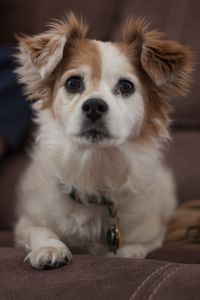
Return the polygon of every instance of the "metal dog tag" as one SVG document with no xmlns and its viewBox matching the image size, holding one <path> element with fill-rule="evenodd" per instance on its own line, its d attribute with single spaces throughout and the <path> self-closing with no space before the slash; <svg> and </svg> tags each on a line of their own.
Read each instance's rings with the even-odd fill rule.
<svg viewBox="0 0 200 300">
<path fill-rule="evenodd" d="M 120 245 L 120 241 L 121 237 L 119 229 L 115 224 L 112 224 L 108 226 L 107 233 L 107 242 L 109 245 L 109 247 L 110 251 L 114 252 L 116 255 L 116 252 Z"/>
</svg>

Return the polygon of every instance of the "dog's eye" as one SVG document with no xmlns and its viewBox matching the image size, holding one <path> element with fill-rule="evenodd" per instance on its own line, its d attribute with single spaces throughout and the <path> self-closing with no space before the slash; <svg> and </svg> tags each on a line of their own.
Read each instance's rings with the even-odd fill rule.
<svg viewBox="0 0 200 300">
<path fill-rule="evenodd" d="M 84 89 L 84 87 L 83 78 L 79 76 L 73 76 L 69 78 L 68 78 L 65 83 L 65 87 L 68 92 L 73 93 L 81 93 Z"/>
<path fill-rule="evenodd" d="M 124 79 L 120 79 L 118 83 L 115 90 L 117 94 L 121 94 L 123 96 L 128 96 L 134 93 L 135 89 L 134 85 L 130 80 Z"/>
</svg>

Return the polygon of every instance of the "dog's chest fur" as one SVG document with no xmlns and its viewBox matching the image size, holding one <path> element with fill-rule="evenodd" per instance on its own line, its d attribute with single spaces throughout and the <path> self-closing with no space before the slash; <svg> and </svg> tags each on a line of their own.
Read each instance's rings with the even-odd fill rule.
<svg viewBox="0 0 200 300">
<path fill-rule="evenodd" d="M 122 151 L 107 149 L 81 151 L 81 153 L 76 149 L 70 148 L 65 157 L 58 155 L 53 156 L 58 158 L 51 161 L 43 166 L 52 180 L 51 190 L 53 191 L 48 193 L 52 195 L 51 199 L 47 199 L 46 206 L 47 208 L 46 213 L 47 222 L 71 248 L 77 250 L 82 253 L 87 252 L 101 254 L 108 252 L 108 247 L 105 237 L 106 229 L 111 221 L 107 207 L 97 204 L 86 205 L 78 203 L 69 196 L 69 192 L 72 187 L 76 188 L 81 195 L 90 195 L 102 193 L 111 201 L 118 204 L 118 209 L 119 225 L 123 232 L 123 238 L 129 240 L 127 225 L 129 222 L 132 226 L 137 223 L 137 211 L 134 216 L 133 207 L 137 209 L 138 203 L 136 201 L 145 183 L 147 192 L 150 177 L 142 166 L 146 159 L 151 159 L 151 151 L 148 152 L 148 156 L 143 153 L 137 156 L 136 150 L 131 156 L 127 148 Z M 143 181 L 140 180 L 143 175 Z M 126 158 L 126 151 L 128 154 Z M 140 219 L 142 213 L 140 212 Z"/>
<path fill-rule="evenodd" d="M 87 204 L 87 195 L 93 195 L 98 196 L 103 193 L 105 197 L 114 203 L 118 202 L 118 198 L 123 196 L 121 191 L 126 184 L 129 176 L 129 167 L 126 161 L 121 156 L 121 162 L 119 151 L 103 151 L 103 153 L 96 151 L 92 151 L 88 153 L 82 153 L 82 160 L 76 161 L 80 154 L 72 151 L 67 156 L 65 162 L 57 160 L 55 165 L 52 167 L 57 175 L 53 178 L 55 187 L 57 190 L 57 199 L 59 196 L 60 204 L 55 208 L 47 213 L 50 222 L 57 230 L 62 237 L 71 248 L 80 247 L 83 253 L 83 249 L 100 253 L 108 251 L 108 245 L 106 245 L 105 235 L 107 227 L 111 221 L 109 215 L 107 206 L 99 204 Z M 81 196 L 85 199 L 85 204 L 78 203 L 69 196 L 72 186 L 76 188 Z M 62 168 L 64 164 L 66 167 Z"/>
</svg>

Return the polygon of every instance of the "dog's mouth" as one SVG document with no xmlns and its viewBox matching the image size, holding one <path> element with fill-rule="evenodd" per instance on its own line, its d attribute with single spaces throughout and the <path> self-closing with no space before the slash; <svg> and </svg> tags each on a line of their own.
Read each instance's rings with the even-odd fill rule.
<svg viewBox="0 0 200 300">
<path fill-rule="evenodd" d="M 110 135 L 108 130 L 105 125 L 101 124 L 92 125 L 87 126 L 86 123 L 84 127 L 83 125 L 83 128 L 80 134 L 80 137 L 83 138 L 84 138 L 91 143 L 99 143 L 103 141 L 105 139 L 109 139 L 110 137 Z"/>
<path fill-rule="evenodd" d="M 92 143 L 98 143 L 102 141 L 106 138 L 109 138 L 109 134 L 105 130 L 94 128 L 87 130 L 82 132 L 80 136 L 85 138 Z"/>
</svg>

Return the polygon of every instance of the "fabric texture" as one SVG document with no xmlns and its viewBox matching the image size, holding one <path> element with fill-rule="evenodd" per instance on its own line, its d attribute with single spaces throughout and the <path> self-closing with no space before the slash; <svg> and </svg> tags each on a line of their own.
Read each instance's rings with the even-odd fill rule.
<svg viewBox="0 0 200 300">
<path fill-rule="evenodd" d="M 1 285 L 0 292 L 0 299 L 13 300 L 13 299 L 28 300 L 62 299 L 75 300 L 83 299 L 108 300 L 113 299 L 117 300 L 150 299 L 177 299 L 200 299 L 196 289 L 199 285 L 200 274 L 199 261 L 199 247 L 195 246 L 194 247 L 188 246 L 178 252 L 172 248 L 167 250 L 159 250 L 150 256 L 151 259 L 139 260 L 141 259 L 122 259 L 88 256 L 74 256 L 73 260 L 71 264 L 57 269 L 41 271 L 35 270 L 27 263 L 22 263 L 25 256 L 24 251 L 11 247 L 12 241 L 10 239 L 10 247 L 6 246 L 5 240 L 13 237 L 8 233 L 0 232 L 0 281 Z M 183 260 L 190 256 L 192 260 L 185 263 Z M 178 257 L 181 251 L 183 253 L 182 261 Z M 176 261 L 180 263 L 172 263 Z M 166 261 L 161 261 L 162 258 Z"/>
</svg>

